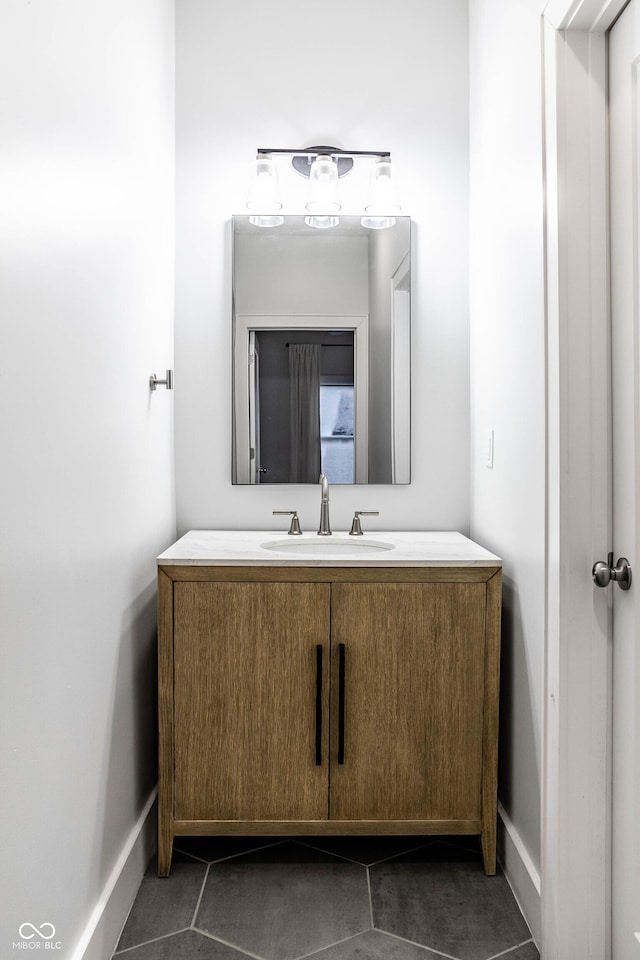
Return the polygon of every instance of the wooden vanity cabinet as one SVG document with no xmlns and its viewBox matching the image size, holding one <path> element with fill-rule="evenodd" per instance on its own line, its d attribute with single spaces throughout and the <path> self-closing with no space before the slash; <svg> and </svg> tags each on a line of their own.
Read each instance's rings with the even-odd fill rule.
<svg viewBox="0 0 640 960">
<path fill-rule="evenodd" d="M 159 567 L 159 696 L 160 746 L 158 874 L 169 874 L 174 836 L 189 835 L 480 834 L 486 873 L 495 873 L 495 847 L 501 571 L 499 567 L 414 568 L 218 567 L 184 565 Z"/>
</svg>

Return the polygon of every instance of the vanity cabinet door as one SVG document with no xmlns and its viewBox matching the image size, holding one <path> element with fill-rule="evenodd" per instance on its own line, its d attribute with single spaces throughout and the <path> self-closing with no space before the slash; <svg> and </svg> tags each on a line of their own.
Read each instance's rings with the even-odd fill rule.
<svg viewBox="0 0 640 960">
<path fill-rule="evenodd" d="M 330 818 L 340 820 L 479 820 L 481 813 L 486 588 L 484 583 L 379 583 L 334 583 L 332 595 L 332 693 Z"/>
<path fill-rule="evenodd" d="M 229 582 L 175 582 L 174 587 L 174 685 L 175 815 L 176 820 L 315 820 L 327 818 L 327 724 L 320 721 L 328 716 L 328 682 L 330 589 L 329 584 Z"/>
</svg>

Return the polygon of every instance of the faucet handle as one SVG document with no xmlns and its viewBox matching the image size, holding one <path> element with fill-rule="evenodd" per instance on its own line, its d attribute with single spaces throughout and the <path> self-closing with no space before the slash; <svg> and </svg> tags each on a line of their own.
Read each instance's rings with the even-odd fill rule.
<svg viewBox="0 0 640 960">
<path fill-rule="evenodd" d="M 350 532 L 350 535 L 359 536 L 363 535 L 360 519 L 361 515 L 370 516 L 379 515 L 379 511 L 355 511 Z"/>
<path fill-rule="evenodd" d="M 272 515 L 287 515 L 292 517 L 288 534 L 291 535 L 302 535 L 302 533 L 299 522 L 297 511 L 293 510 L 274 510 Z"/>
</svg>

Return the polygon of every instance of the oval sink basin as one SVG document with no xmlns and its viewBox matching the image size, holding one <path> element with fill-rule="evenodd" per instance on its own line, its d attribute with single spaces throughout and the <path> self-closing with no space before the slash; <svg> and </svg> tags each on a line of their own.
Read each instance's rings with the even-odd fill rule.
<svg viewBox="0 0 640 960">
<path fill-rule="evenodd" d="M 330 537 L 319 537 L 315 539 L 298 539 L 292 536 L 291 538 L 265 542 L 261 544 L 262 549 L 283 553 L 322 556 L 333 554 L 344 555 L 361 555 L 365 553 L 373 553 L 394 549 L 394 544 L 368 539 L 350 538 L 349 540 Z"/>
</svg>

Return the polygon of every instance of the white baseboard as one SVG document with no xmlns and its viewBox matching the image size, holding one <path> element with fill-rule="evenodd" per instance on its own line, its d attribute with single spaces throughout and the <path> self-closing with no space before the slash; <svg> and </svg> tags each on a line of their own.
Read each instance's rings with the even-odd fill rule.
<svg viewBox="0 0 640 960">
<path fill-rule="evenodd" d="M 541 889 L 540 876 L 518 832 L 500 802 L 498 808 L 498 859 L 538 948 L 541 943 L 542 920 L 541 915 Z"/>
<path fill-rule="evenodd" d="M 132 829 L 114 867 L 92 912 L 72 956 L 72 960 L 109 960 L 112 954 L 137 892 L 147 865 L 156 848 L 157 787 L 150 796 L 138 820 Z"/>
</svg>

